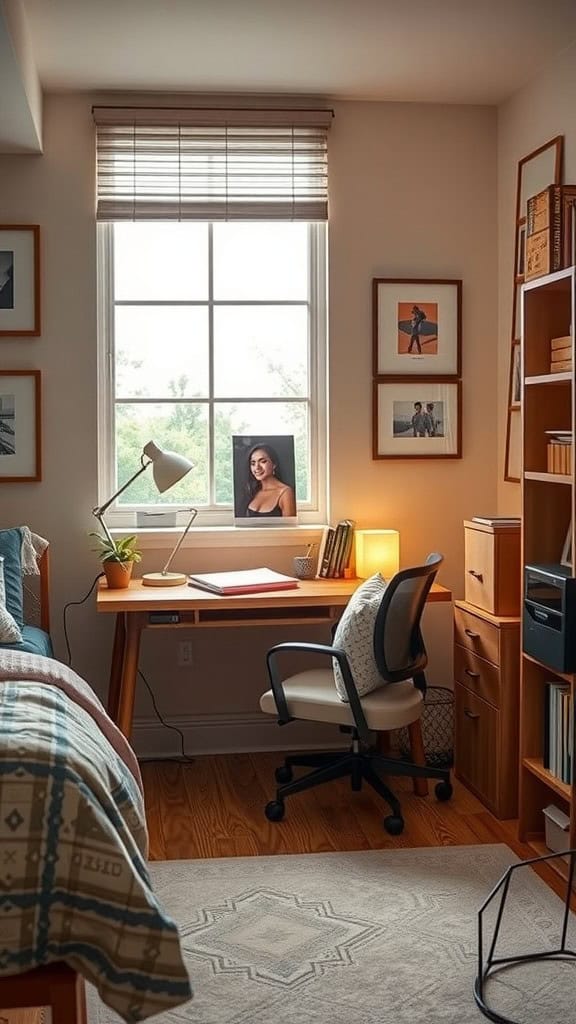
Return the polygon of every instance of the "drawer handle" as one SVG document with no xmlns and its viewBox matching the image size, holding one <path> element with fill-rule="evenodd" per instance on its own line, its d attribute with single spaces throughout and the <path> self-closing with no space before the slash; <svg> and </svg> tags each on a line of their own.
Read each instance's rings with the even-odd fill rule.
<svg viewBox="0 0 576 1024">
<path fill-rule="evenodd" d="M 466 635 L 470 638 L 475 639 L 477 638 L 481 635 L 467 628 L 465 628 L 464 631 Z"/>
<path fill-rule="evenodd" d="M 466 717 L 472 720 L 474 720 L 479 719 L 480 715 L 478 713 L 474 713 L 468 710 L 469 709 L 464 709 L 464 713 Z"/>
<path fill-rule="evenodd" d="M 471 670 L 466 668 L 465 670 L 465 674 L 466 674 L 472 678 L 480 678 L 480 673 Z"/>
<path fill-rule="evenodd" d="M 468 573 L 480 582 L 483 582 L 483 574 L 471 569 L 467 571 L 469 572 Z"/>
</svg>

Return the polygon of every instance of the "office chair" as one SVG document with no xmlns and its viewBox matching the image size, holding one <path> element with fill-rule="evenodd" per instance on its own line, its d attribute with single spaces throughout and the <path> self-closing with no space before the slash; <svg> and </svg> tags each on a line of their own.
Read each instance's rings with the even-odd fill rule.
<svg viewBox="0 0 576 1024">
<path fill-rule="evenodd" d="M 392 813 L 384 818 L 384 827 L 390 835 L 399 835 L 405 828 L 400 803 L 382 779 L 382 774 L 413 777 L 415 791 L 423 795 L 427 792 L 426 779 L 437 779 L 436 796 L 441 802 L 453 796 L 449 770 L 425 766 L 419 721 L 426 689 L 425 670 L 427 659 L 420 623 L 427 596 L 443 558 L 440 554 L 429 554 L 425 565 L 400 571 L 388 583 L 376 613 L 372 640 L 374 657 L 383 685 L 362 697 L 358 693 L 346 652 L 342 648 L 314 643 L 280 643 L 267 652 L 267 664 L 271 687 L 261 698 L 260 705 L 264 712 L 277 714 L 280 726 L 298 719 L 338 724 L 343 732 L 352 733 L 350 750 L 288 756 L 275 774 L 278 785 L 275 799 L 266 804 L 265 815 L 272 822 L 284 818 L 286 797 L 340 777 L 350 777 L 352 790 L 359 791 L 364 780 L 389 804 Z M 421 763 L 384 756 L 376 747 L 374 734 L 404 727 L 409 726 L 413 757 Z M 283 654 L 294 652 L 330 658 L 329 667 L 304 671 L 285 679 L 280 678 L 279 661 Z M 336 691 L 332 659 L 337 659 L 349 702 L 342 701 Z M 293 767 L 309 767 L 314 770 L 293 780 Z"/>
</svg>

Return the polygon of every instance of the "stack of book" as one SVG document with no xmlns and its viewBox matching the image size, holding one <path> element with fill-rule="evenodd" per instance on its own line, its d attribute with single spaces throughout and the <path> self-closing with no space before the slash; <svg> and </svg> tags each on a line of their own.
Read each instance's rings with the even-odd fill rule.
<svg viewBox="0 0 576 1024">
<path fill-rule="evenodd" d="M 558 682 L 547 682 L 545 689 L 545 713 L 543 766 L 559 779 L 567 784 L 571 784 L 571 776 L 574 741 L 574 730 L 571 687 L 567 684 Z"/>
<path fill-rule="evenodd" d="M 354 532 L 354 521 L 346 519 L 339 522 L 336 527 L 329 527 L 325 528 L 319 552 L 317 576 L 324 578 L 342 578 L 349 561 L 351 552 Z"/>
<path fill-rule="evenodd" d="M 572 345 L 570 335 L 550 339 L 550 344 L 551 348 L 550 359 L 550 373 L 557 373 L 566 371 L 571 372 L 572 368 Z"/>
<path fill-rule="evenodd" d="M 547 445 L 547 472 L 556 474 L 567 475 L 572 475 L 572 440 L 573 436 L 572 431 L 552 430 L 545 432 L 550 439 Z"/>
<path fill-rule="evenodd" d="M 551 185 L 527 200 L 526 248 L 524 280 L 528 280 L 572 265 L 574 261 L 574 217 L 576 198 L 576 185 Z"/>
</svg>

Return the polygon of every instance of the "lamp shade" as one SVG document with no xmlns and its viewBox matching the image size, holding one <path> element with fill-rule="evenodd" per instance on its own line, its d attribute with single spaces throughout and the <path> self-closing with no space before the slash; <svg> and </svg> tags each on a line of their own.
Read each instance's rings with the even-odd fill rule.
<svg viewBox="0 0 576 1024">
<path fill-rule="evenodd" d="M 149 441 L 143 448 L 144 454 L 151 460 L 153 477 L 156 488 L 161 494 L 176 484 L 194 467 L 194 463 L 178 453 L 163 450 L 153 441 Z"/>
<path fill-rule="evenodd" d="M 393 576 L 399 569 L 399 533 L 395 530 L 359 530 L 355 531 L 355 551 L 356 573 L 359 578 L 367 578 L 379 572 L 386 578 Z"/>
</svg>

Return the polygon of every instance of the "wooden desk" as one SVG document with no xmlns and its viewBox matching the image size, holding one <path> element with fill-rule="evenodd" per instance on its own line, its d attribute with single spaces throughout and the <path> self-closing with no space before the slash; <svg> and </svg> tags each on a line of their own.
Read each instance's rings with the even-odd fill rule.
<svg viewBox="0 0 576 1024">
<path fill-rule="evenodd" d="M 161 588 L 143 587 L 141 580 L 132 580 L 128 589 L 110 590 L 101 582 L 97 595 L 97 611 L 116 614 L 116 621 L 108 697 L 108 712 L 126 737 L 130 738 L 138 669 L 140 638 L 143 629 L 242 626 L 287 625 L 333 623 L 360 582 L 360 580 L 322 580 L 300 581 L 298 589 L 227 597 L 216 595 L 188 586 Z M 451 591 L 435 583 L 427 599 L 432 602 L 448 602 L 452 600 Z"/>
</svg>

